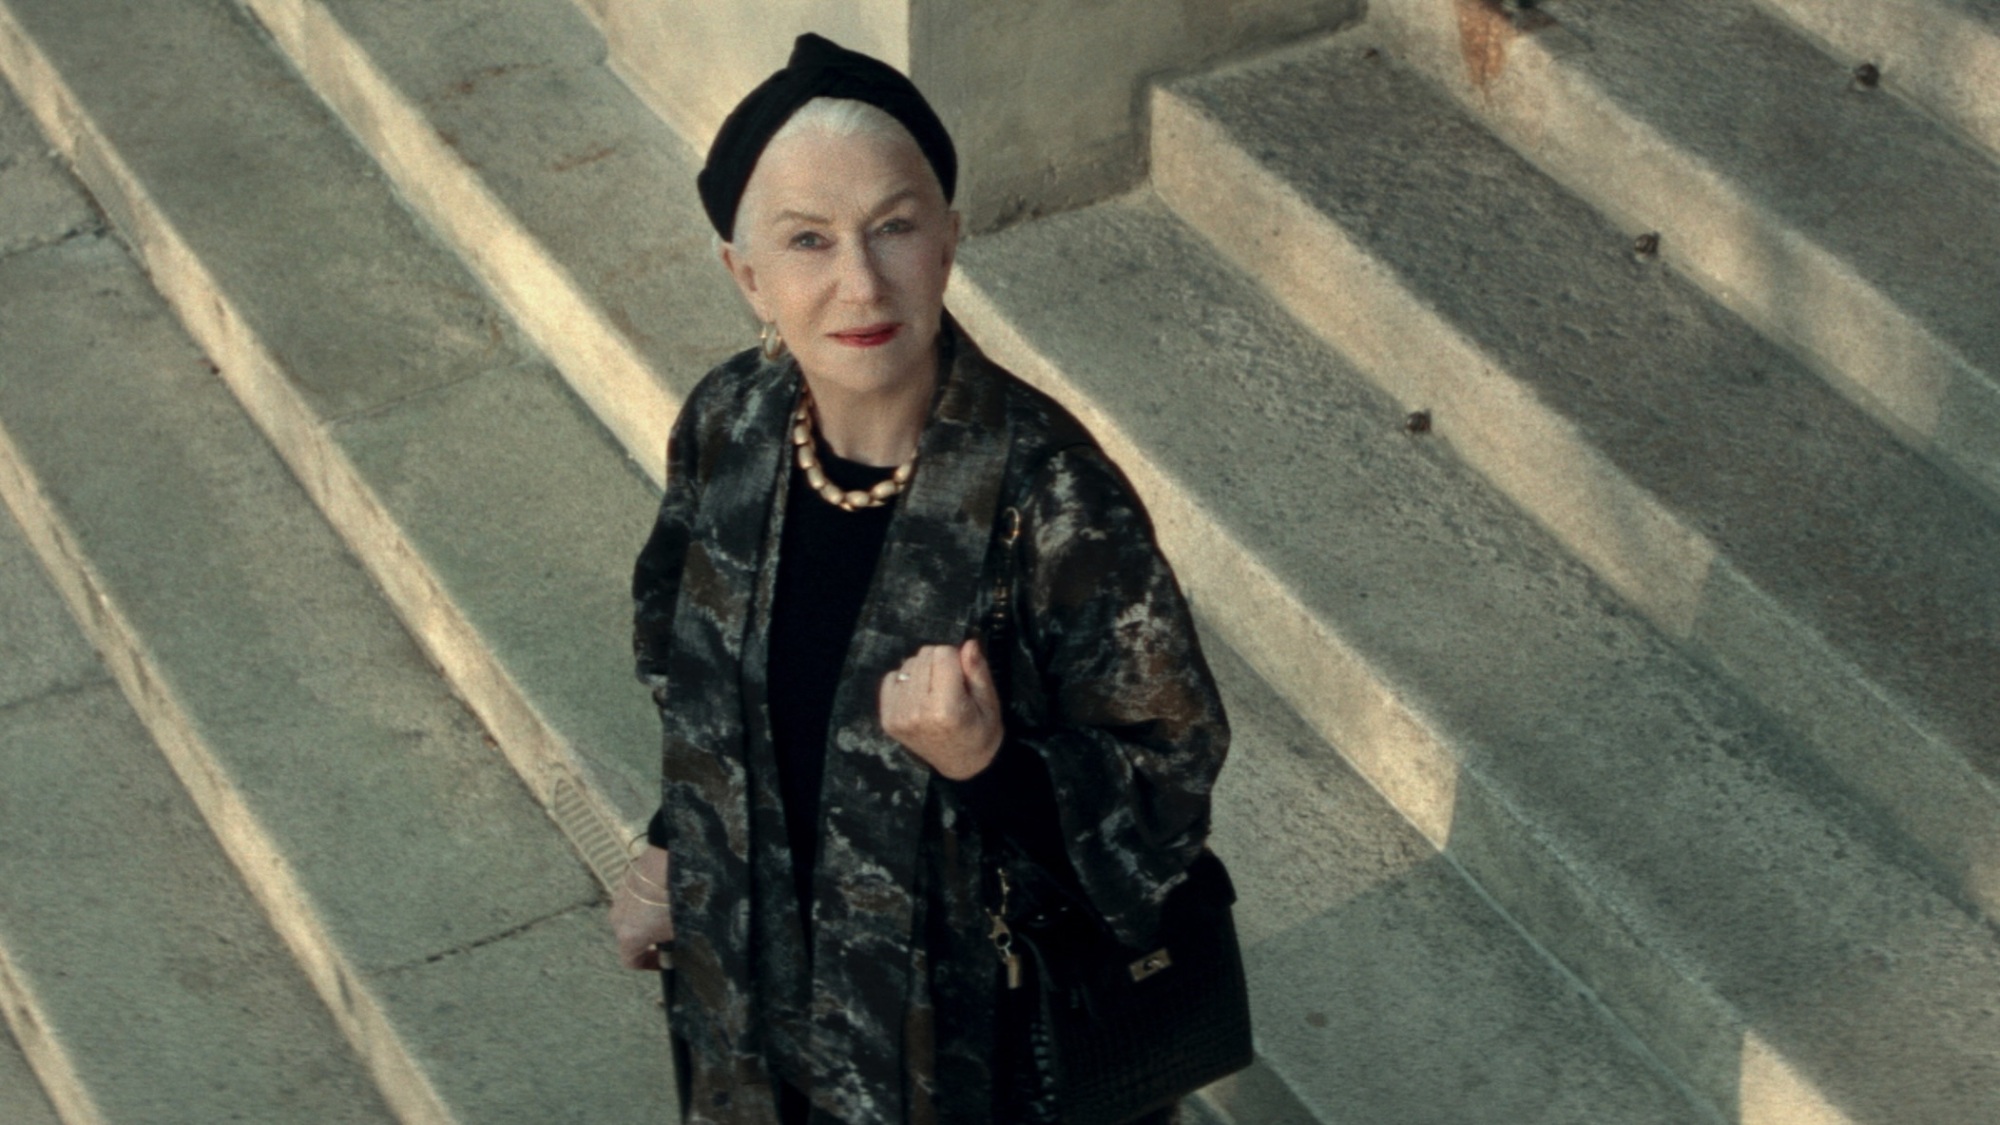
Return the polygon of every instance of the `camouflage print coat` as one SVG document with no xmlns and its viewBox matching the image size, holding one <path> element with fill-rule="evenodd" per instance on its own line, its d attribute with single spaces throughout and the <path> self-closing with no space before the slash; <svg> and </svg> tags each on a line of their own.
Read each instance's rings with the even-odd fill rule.
<svg viewBox="0 0 2000 1125">
<path fill-rule="evenodd" d="M 663 805 L 677 933 L 669 1021 L 688 1051 L 692 1125 L 772 1125 L 774 1071 L 809 1090 L 817 1104 L 851 1125 L 980 1125 L 991 1120 L 997 958 L 986 938 L 981 894 L 982 836 L 948 784 L 880 729 L 878 682 L 922 645 L 963 641 L 984 620 L 1002 569 L 994 528 L 1009 506 L 1021 513 L 1014 642 L 1035 673 L 1008 700 L 1008 738 L 1042 756 L 1055 788 L 1067 853 L 1091 901 L 1128 942 L 1142 945 L 1162 899 L 1206 843 L 1210 789 L 1228 745 L 1227 724 L 1181 593 L 1131 487 L 1070 414 L 983 357 L 946 318 L 943 371 L 911 485 L 899 500 L 848 652 L 829 727 L 810 952 L 797 916 L 767 711 L 766 646 L 789 474 L 788 422 L 802 383 L 794 364 L 742 353 L 711 371 L 686 401 L 670 439 L 668 488 L 634 576 L 637 671 L 654 689 L 664 725 Z"/>
</svg>

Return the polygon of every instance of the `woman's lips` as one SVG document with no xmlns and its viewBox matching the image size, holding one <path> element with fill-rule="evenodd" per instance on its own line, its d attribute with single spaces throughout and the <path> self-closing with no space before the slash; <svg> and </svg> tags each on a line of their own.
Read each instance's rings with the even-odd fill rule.
<svg viewBox="0 0 2000 1125">
<path fill-rule="evenodd" d="M 884 323 L 831 334 L 836 341 L 854 347 L 875 347 L 885 344 L 895 337 L 902 325 L 894 323 Z"/>
</svg>

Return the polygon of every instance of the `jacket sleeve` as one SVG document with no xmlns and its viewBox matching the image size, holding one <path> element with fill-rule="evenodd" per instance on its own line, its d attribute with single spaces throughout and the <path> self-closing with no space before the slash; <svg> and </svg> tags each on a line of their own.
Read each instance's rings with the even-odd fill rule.
<svg viewBox="0 0 2000 1125">
<path fill-rule="evenodd" d="M 1067 855 L 1085 893 L 1122 941 L 1143 945 L 1157 924 L 1159 906 L 1207 845 L 1211 789 L 1228 749 L 1229 731 L 1223 706 L 1200 647 L 1185 599 L 1156 542 L 1148 516 L 1121 472 L 1094 446 L 1081 444 L 1054 455 L 1030 487 L 1023 513 L 1022 626 L 1039 672 L 1047 719 L 1039 728 L 1017 732 L 1018 741 L 1038 752 L 1053 783 Z"/>
<path fill-rule="evenodd" d="M 678 415 L 668 442 L 666 485 L 651 532 L 636 561 L 632 582 L 634 606 L 633 645 L 636 677 L 650 688 L 657 704 L 664 706 L 667 661 L 684 560 L 692 537 L 694 516 L 699 500 L 699 463 L 697 414 L 692 397 Z"/>
<path fill-rule="evenodd" d="M 694 514 L 700 500 L 697 410 L 692 395 L 683 407 L 668 438 L 666 487 L 650 534 L 636 561 L 632 582 L 634 606 L 633 645 L 636 677 L 648 687 L 657 708 L 667 706 L 667 660 L 683 565 L 693 531 Z M 669 842 L 663 817 L 656 811 L 646 831 L 650 843 L 665 848 Z"/>
</svg>

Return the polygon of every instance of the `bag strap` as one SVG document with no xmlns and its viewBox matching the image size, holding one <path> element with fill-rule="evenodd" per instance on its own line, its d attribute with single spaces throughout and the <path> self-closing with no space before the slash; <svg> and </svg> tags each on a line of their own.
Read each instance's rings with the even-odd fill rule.
<svg viewBox="0 0 2000 1125">
<path fill-rule="evenodd" d="M 1014 486 L 996 514 L 989 559 L 993 584 L 990 605 L 981 630 L 1005 721 L 1010 728 L 1016 725 L 1014 704 L 1017 690 L 1039 691 L 1040 672 L 1020 641 L 1022 598 L 1021 540 L 1026 529 L 1024 511 L 1031 487 L 1057 455 L 1089 443 L 1085 441 L 1071 441 L 1044 450 L 1013 480 Z M 1004 915 L 1016 921 L 1024 912 L 1023 897 L 1045 902 L 1049 888 L 1058 888 L 1061 881 L 1047 874 L 1002 832 L 983 828 L 984 850 L 983 894 L 988 915 L 997 922 Z M 1004 857 L 1012 857 L 1016 869 L 1031 876 L 1036 886 L 1009 892 L 1002 887 Z"/>
<path fill-rule="evenodd" d="M 1017 614 L 1019 579 L 1018 543 L 1022 527 L 1022 518 L 1018 505 L 1007 505 L 1001 509 L 997 522 L 993 550 L 1001 556 L 995 575 L 989 610 L 982 630 L 989 664 L 993 674 L 1004 717 L 1016 682 L 1015 669 L 1018 625 Z"/>
</svg>

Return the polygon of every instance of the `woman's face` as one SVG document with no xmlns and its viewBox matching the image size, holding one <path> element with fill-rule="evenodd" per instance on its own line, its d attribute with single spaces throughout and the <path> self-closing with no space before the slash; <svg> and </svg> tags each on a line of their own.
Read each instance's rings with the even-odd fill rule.
<svg viewBox="0 0 2000 1125">
<path fill-rule="evenodd" d="M 816 381 L 863 394 L 932 376 L 944 294 L 958 239 L 958 215 L 948 210 L 937 181 L 917 146 L 906 137 L 834 136 L 809 131 L 778 139 L 762 155 L 745 190 L 738 233 L 744 252 L 725 246 L 723 259 L 761 320 L 773 321 L 805 373 Z"/>
</svg>

